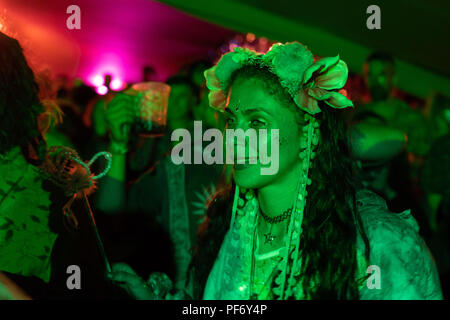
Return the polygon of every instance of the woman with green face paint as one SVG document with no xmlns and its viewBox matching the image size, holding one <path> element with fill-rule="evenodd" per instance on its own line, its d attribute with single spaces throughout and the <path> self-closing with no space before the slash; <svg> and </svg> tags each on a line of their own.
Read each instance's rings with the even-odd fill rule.
<svg viewBox="0 0 450 320">
<path fill-rule="evenodd" d="M 278 144 L 278 169 L 275 174 L 263 175 L 261 169 L 269 166 L 256 156 L 256 163 L 251 163 L 247 157 L 244 164 L 235 163 L 233 170 L 234 183 L 231 188 L 218 194 L 208 210 L 208 218 L 191 265 L 192 295 L 198 299 L 437 299 L 442 297 L 435 267 L 429 252 L 417 232 L 417 225 L 407 210 L 399 215 L 389 212 L 383 200 L 367 190 L 360 190 L 353 177 L 353 167 L 348 147 L 348 135 L 340 115 L 342 108 L 353 106 L 341 90 L 347 79 L 347 66 L 339 57 L 325 58 L 315 61 L 310 51 L 298 42 L 275 45 L 264 55 L 240 47 L 223 56 L 215 66 L 205 72 L 209 94 L 210 106 L 226 114 L 228 129 L 257 130 L 264 129 L 268 131 L 267 137 L 258 143 L 260 147 Z M 152 296 L 141 281 L 134 281 L 132 273 L 123 271 L 114 278 L 130 283 L 129 287 L 136 297 L 145 298 Z M 273 140 L 269 132 L 274 129 L 280 133 Z"/>
</svg>

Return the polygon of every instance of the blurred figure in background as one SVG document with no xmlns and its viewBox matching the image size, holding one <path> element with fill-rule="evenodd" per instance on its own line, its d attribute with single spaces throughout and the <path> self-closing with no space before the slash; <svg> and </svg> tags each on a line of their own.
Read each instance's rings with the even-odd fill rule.
<svg viewBox="0 0 450 320">
<path fill-rule="evenodd" d="M 65 133 L 61 132 L 59 127 L 62 123 L 63 117 L 64 115 L 57 102 L 57 94 L 58 88 L 52 82 L 50 70 L 45 70 L 36 74 L 36 81 L 39 87 L 39 92 L 38 97 L 44 109 L 44 113 L 38 117 L 40 131 L 48 147 L 55 146 L 65 146 L 73 148 L 74 146 L 69 137 Z M 65 86 L 64 94 L 69 94 Z M 58 82 L 61 77 L 58 77 L 56 83 Z"/>
<path fill-rule="evenodd" d="M 427 132 L 429 137 L 429 148 L 431 145 L 436 139 L 441 137 L 449 133 L 450 129 L 449 122 L 450 124 L 450 98 L 440 93 L 433 93 L 428 99 L 426 104 L 425 113 L 427 117 L 427 122 L 428 128 Z"/>
<path fill-rule="evenodd" d="M 177 165 L 172 162 L 170 155 L 171 149 L 179 141 L 171 141 L 171 135 L 174 129 L 182 128 L 192 131 L 193 124 L 192 109 L 196 100 L 196 88 L 187 77 L 176 76 L 166 81 L 171 87 L 167 117 L 167 129 L 165 135 L 159 138 L 139 138 L 133 128 L 125 129 L 124 124 L 134 122 L 136 100 L 129 96 L 119 92 L 105 108 L 105 117 L 110 136 L 110 151 L 113 155 L 113 163 L 110 171 L 100 185 L 96 201 L 97 208 L 106 214 L 145 214 L 153 218 L 170 238 L 170 243 L 164 243 L 163 239 L 157 243 L 147 243 L 147 250 L 141 252 L 143 257 L 149 256 L 148 249 L 155 253 L 159 250 L 172 251 L 175 270 L 172 274 L 168 272 L 177 288 L 184 288 L 186 279 L 186 273 L 191 257 L 191 247 L 195 246 L 197 229 L 203 218 L 209 196 L 215 193 L 215 184 L 221 174 L 221 166 L 195 165 Z M 150 254 L 150 258 L 158 260 L 162 255 Z M 156 270 L 164 272 L 167 270 Z"/>
<path fill-rule="evenodd" d="M 435 94 L 431 102 L 429 113 L 429 133 L 432 143 L 424 163 L 421 178 L 421 185 L 423 189 L 425 206 L 427 215 L 426 215 L 431 231 L 428 241 L 430 248 L 434 254 L 441 279 L 444 297 L 448 298 L 450 294 L 450 188 L 450 99 L 440 94 Z"/>
<path fill-rule="evenodd" d="M 78 227 L 77 231 L 67 229 L 63 207 L 69 203 L 70 195 L 67 185 L 63 186 L 54 179 L 66 179 L 69 174 L 66 163 L 70 160 L 64 154 L 47 148 L 45 136 L 53 126 L 61 120 L 61 113 L 56 104 L 50 100 L 40 101 L 39 97 L 48 89 L 42 79 L 38 79 L 42 87 L 40 91 L 33 72 L 28 65 L 18 42 L 0 32 L 0 173 L 2 177 L 0 181 L 0 271 L 20 287 L 34 299 L 104 297 L 120 297 L 120 291 L 110 287 L 104 276 L 105 267 L 97 249 L 88 216 L 79 202 L 74 201 L 72 208 L 77 213 Z M 69 290 L 67 284 L 67 269 L 68 265 L 78 265 L 82 271 L 81 285 L 84 290 Z M 78 179 L 72 186 L 83 179 Z"/>
<path fill-rule="evenodd" d="M 156 81 L 157 78 L 157 74 L 155 70 L 152 66 L 145 66 L 142 70 L 142 81 L 145 82 Z"/>
<path fill-rule="evenodd" d="M 422 171 L 421 182 L 425 192 L 428 211 L 428 218 L 432 231 L 437 231 L 439 223 L 437 215 L 439 210 L 445 217 L 448 213 L 449 206 L 448 199 L 450 190 L 450 146 L 448 142 L 450 141 L 450 99 L 440 94 L 435 94 L 432 99 L 429 105 L 428 116 L 427 120 L 430 144 L 429 150 Z M 446 208 L 446 210 L 440 210 Z"/>
<path fill-rule="evenodd" d="M 77 150 L 82 150 L 89 134 L 88 130 L 82 122 L 82 113 L 89 101 L 96 96 L 95 91 L 91 88 L 87 86 L 80 80 L 73 81 L 71 86 L 67 77 L 60 76 L 53 80 L 49 70 L 45 70 L 36 74 L 36 80 L 39 86 L 39 98 L 45 108 L 45 112 L 41 117 L 41 122 L 42 126 L 41 131 L 49 147 L 54 146 L 65 146 L 73 148 Z M 60 81 L 65 78 L 64 82 Z"/>
<path fill-rule="evenodd" d="M 414 193 L 413 183 L 415 174 L 412 170 L 411 165 L 408 161 L 408 154 L 425 156 L 426 150 L 426 135 L 423 115 L 419 112 L 414 110 L 401 100 L 394 98 L 393 94 L 395 81 L 395 69 L 394 60 L 390 55 L 378 52 L 374 52 L 368 57 L 364 65 L 364 78 L 370 93 L 371 101 L 367 104 L 356 107 L 352 120 L 354 123 L 362 121 L 404 132 L 407 138 L 406 151 L 399 154 L 394 154 L 391 158 L 380 161 L 361 161 L 361 175 L 364 186 L 386 198 L 389 208 L 394 212 L 399 212 L 411 208 L 423 229 L 427 227 L 424 223 L 417 197 Z"/>
<path fill-rule="evenodd" d="M 43 135 L 54 122 L 51 117 L 60 114 L 54 104 L 39 101 L 39 88 L 33 73 L 26 61 L 18 42 L 0 32 L 0 173 L 2 177 L 0 183 L 0 270 L 10 279 L 22 288 L 33 298 L 72 297 L 110 292 L 114 289 L 104 287 L 106 283 L 102 277 L 103 270 L 99 265 L 98 253 L 92 245 L 93 241 L 88 232 L 69 234 L 64 227 L 62 207 L 68 200 L 64 190 L 51 183 L 44 172 L 49 159 L 47 146 Z M 82 266 L 84 275 L 83 291 L 67 291 L 67 267 L 70 263 Z M 86 227 L 85 219 L 80 217 L 80 226 Z M 55 163 L 61 171 L 64 168 Z"/>
<path fill-rule="evenodd" d="M 81 100 L 87 103 L 81 116 L 83 125 L 87 136 L 82 137 L 84 140 L 79 149 L 81 153 L 85 158 L 89 158 L 98 151 L 106 150 L 108 145 L 107 127 L 106 123 L 105 114 L 106 104 L 111 101 L 117 92 L 110 90 L 111 76 L 106 74 L 104 77 L 103 83 L 108 89 L 104 95 L 98 95 L 94 94 L 93 96 L 88 95 L 85 99 Z"/>
<path fill-rule="evenodd" d="M 43 160 L 47 151 L 45 142 L 39 130 L 38 117 L 45 111 L 38 97 L 39 89 L 32 71 L 28 65 L 23 54 L 22 49 L 17 41 L 0 32 L 0 176 L 0 255 L 0 269 L 8 277 L 25 289 L 29 294 L 38 295 L 43 293 L 45 285 L 49 283 L 52 269 L 51 264 L 51 256 L 57 237 L 57 233 L 50 225 L 50 193 L 43 188 L 44 178 L 36 168 Z"/>
<path fill-rule="evenodd" d="M 222 114 L 213 109 L 209 107 L 208 92 L 206 85 L 206 81 L 203 73 L 213 65 L 210 62 L 205 60 L 201 60 L 192 64 L 189 70 L 189 77 L 192 83 L 196 86 L 197 90 L 197 98 L 196 105 L 193 109 L 194 120 L 202 121 L 204 127 L 209 128 L 216 128 L 220 130 L 224 130 L 225 126 L 225 119 Z"/>
<path fill-rule="evenodd" d="M 205 88 L 206 90 L 206 82 L 204 76 L 204 72 L 212 66 L 212 64 L 207 60 L 198 60 L 190 65 L 188 72 L 189 73 L 189 77 L 192 83 L 199 88 Z"/>
</svg>

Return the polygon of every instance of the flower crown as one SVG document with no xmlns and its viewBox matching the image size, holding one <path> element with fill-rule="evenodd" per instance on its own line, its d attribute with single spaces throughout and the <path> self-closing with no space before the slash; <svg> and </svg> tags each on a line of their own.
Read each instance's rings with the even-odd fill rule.
<svg viewBox="0 0 450 320">
<path fill-rule="evenodd" d="M 245 66 L 253 66 L 266 67 L 277 76 L 281 84 L 289 93 L 298 107 L 312 115 L 321 112 L 317 101 L 322 101 L 334 108 L 340 108 L 353 107 L 353 103 L 343 94 L 344 90 L 336 91 L 345 85 L 348 75 L 348 69 L 346 63 L 338 58 L 340 56 L 324 58 L 314 62 L 312 53 L 304 46 L 298 42 L 293 42 L 284 44 L 276 44 L 264 55 L 245 48 L 237 47 L 234 51 L 223 55 L 216 65 L 204 72 L 207 87 L 210 91 L 209 96 L 210 106 L 223 112 L 227 105 L 227 92 L 233 73 Z"/>
</svg>

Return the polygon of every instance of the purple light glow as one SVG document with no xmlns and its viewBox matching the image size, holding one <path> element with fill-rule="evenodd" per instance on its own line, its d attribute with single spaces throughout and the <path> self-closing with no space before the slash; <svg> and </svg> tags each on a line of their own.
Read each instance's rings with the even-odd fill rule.
<svg viewBox="0 0 450 320">
<path fill-rule="evenodd" d="M 126 67 L 123 63 L 123 59 L 119 53 L 104 52 L 98 55 L 98 59 L 94 62 L 94 61 L 91 62 L 92 68 L 89 72 L 87 78 L 90 85 L 98 86 L 95 82 L 100 75 L 101 81 L 100 85 L 104 85 L 104 75 L 111 75 L 112 80 L 117 79 L 122 79 L 125 77 L 125 73 Z"/>
<path fill-rule="evenodd" d="M 98 87 L 103 85 L 104 74 L 110 74 L 113 80 L 118 79 L 122 83 L 142 82 L 142 71 L 144 66 L 152 66 L 157 72 L 157 80 L 162 81 L 176 72 L 183 66 L 190 62 L 207 57 L 210 50 L 214 49 L 234 32 L 210 24 L 187 15 L 164 4 L 149 0 L 131 0 L 127 1 L 117 0 L 77 0 L 76 4 L 81 8 L 81 30 L 70 30 L 66 28 L 65 22 L 67 18 L 66 8 L 72 3 L 67 0 L 45 0 L 45 10 L 42 10 L 42 2 L 35 0 L 0 0 L 10 22 L 7 27 L 12 29 L 20 43 L 31 50 L 27 51 L 29 60 L 36 63 L 36 72 L 48 66 L 54 75 L 64 74 L 70 77 L 81 77 L 87 84 Z M 115 88 L 119 87 L 116 81 Z"/>
</svg>

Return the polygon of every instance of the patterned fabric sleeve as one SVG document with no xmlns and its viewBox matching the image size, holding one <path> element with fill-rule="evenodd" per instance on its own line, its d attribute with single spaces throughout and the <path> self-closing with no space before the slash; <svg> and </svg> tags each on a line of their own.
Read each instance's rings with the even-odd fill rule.
<svg viewBox="0 0 450 320">
<path fill-rule="evenodd" d="M 48 192 L 42 189 L 42 183 L 43 179 L 35 167 L 27 163 L 21 153 L 19 148 L 15 148 L 11 152 L 0 158 L 0 270 L 25 276 L 35 276 L 49 283 L 51 272 L 51 255 L 57 236 L 50 228 L 49 221 L 51 200 Z"/>
<path fill-rule="evenodd" d="M 401 213 L 393 213 L 388 210 L 384 201 L 380 197 L 370 192 L 359 193 L 358 206 L 369 241 L 371 251 L 370 256 L 370 264 L 379 267 L 380 281 L 380 288 L 370 288 L 365 284 L 360 291 L 360 298 L 366 300 L 429 300 L 442 299 L 442 293 L 436 267 L 431 253 L 418 232 L 418 227 L 417 223 L 408 210 Z"/>
<path fill-rule="evenodd" d="M 167 176 L 169 200 L 169 230 L 171 239 L 174 245 L 174 257 L 176 265 L 176 272 L 174 284 L 177 289 L 184 289 L 186 280 L 188 267 L 191 259 L 190 249 L 191 249 L 189 225 L 189 218 L 185 192 L 185 167 L 183 166 L 173 164 L 172 160 L 168 159 L 164 163 Z"/>
</svg>

